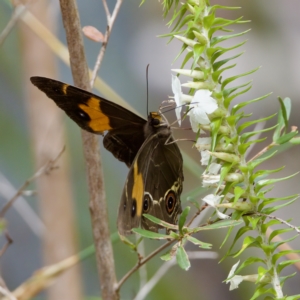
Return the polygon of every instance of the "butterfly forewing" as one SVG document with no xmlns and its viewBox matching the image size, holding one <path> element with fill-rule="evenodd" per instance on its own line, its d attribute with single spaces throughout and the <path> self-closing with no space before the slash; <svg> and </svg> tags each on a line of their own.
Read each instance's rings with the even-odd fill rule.
<svg viewBox="0 0 300 300">
<path fill-rule="evenodd" d="M 31 82 L 47 95 L 50 98 L 73 120 L 83 129 L 92 133 L 101 134 L 108 130 L 110 134 L 106 134 L 104 141 L 105 148 L 112 152 L 116 158 L 130 166 L 134 158 L 144 141 L 144 133 L 143 128 L 147 121 L 131 112 L 123 107 L 103 98 L 78 88 L 52 79 L 41 77 L 31 77 Z"/>
</svg>

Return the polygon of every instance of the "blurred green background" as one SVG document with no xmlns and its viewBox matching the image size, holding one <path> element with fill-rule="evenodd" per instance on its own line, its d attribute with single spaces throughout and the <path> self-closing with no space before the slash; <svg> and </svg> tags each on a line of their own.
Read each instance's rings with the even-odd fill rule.
<svg viewBox="0 0 300 300">
<path fill-rule="evenodd" d="M 276 112 L 279 107 L 277 96 L 289 97 L 294 101 L 290 125 L 299 125 L 300 66 L 299 62 L 300 44 L 300 21 L 299 16 L 300 2 L 296 0 L 284 1 L 276 0 L 258 1 L 219 0 L 210 3 L 243 7 L 239 10 L 227 11 L 222 12 L 222 16 L 234 19 L 242 15 L 253 22 L 240 25 L 237 31 L 241 31 L 251 28 L 251 32 L 239 40 L 250 39 L 243 48 L 246 52 L 238 61 L 237 68 L 227 71 L 226 76 L 245 72 L 258 66 L 263 66 L 260 70 L 245 80 L 253 79 L 253 87 L 250 92 L 243 96 L 239 101 L 252 99 L 272 91 L 273 95 L 263 102 L 252 106 L 254 118 L 261 118 Z M 180 60 L 172 63 L 180 48 L 180 42 L 174 41 L 167 46 L 167 40 L 156 35 L 167 33 L 166 20 L 162 20 L 162 6 L 156 1 L 148 1 L 139 8 L 140 2 L 135 0 L 124 1 L 115 23 L 99 75 L 108 84 L 143 116 L 147 114 L 145 68 L 150 63 L 149 80 L 149 111 L 156 111 L 162 101 L 172 94 L 171 85 L 171 68 L 179 68 Z M 2 206 L 12 195 L 5 191 L 9 184 L 17 188 L 35 172 L 31 142 L 29 135 L 28 120 L 24 103 L 24 91 L 30 83 L 29 78 L 24 79 L 22 38 L 20 36 L 20 27 L 24 26 L 20 20 L 0 48 L 0 202 Z M 226 278 L 230 268 L 237 260 L 230 258 L 220 264 L 217 259 L 193 260 L 189 272 L 182 271 L 178 266 L 173 266 L 148 295 L 145 299 L 249 299 L 253 289 L 252 284 L 242 283 L 239 289 L 229 293 L 229 286 L 221 282 Z M 20 213 L 13 206 L 6 215 L 8 232 L 15 241 L 1 258 L 1 274 L 9 288 L 13 290 L 25 280 L 37 269 L 43 267 L 40 237 L 33 231 Z M 66 117 L 61 125 L 67 128 L 66 145 L 70 163 L 73 195 L 75 204 L 77 241 L 80 251 L 93 243 L 88 204 L 85 169 L 79 128 Z M 103 149 L 102 154 L 111 231 L 116 231 L 117 208 L 127 173 L 127 167 L 113 158 L 111 154 Z M 106 19 L 101 1 L 78 0 L 78 5 L 82 26 L 91 25 L 104 32 L 106 25 Z M 80 263 L 81 275 L 86 297 L 99 296 L 98 278 L 94 256 Z M 278 155 L 273 161 L 268 163 L 265 168 L 276 168 L 285 165 L 282 177 L 297 172 L 300 166 L 299 147 L 295 147 Z M 118 280 L 135 264 L 136 255 L 120 242 L 116 242 L 113 247 Z M 226 252 L 229 242 L 220 251 L 219 247 L 226 233 L 226 230 L 205 232 L 198 236 L 200 240 L 213 243 L 213 250 L 220 254 L 219 259 Z M 299 175 L 289 181 L 275 186 L 272 194 L 278 196 L 299 193 Z M 65 43 L 65 35 L 57 1 L 49 1 L 58 38 Z M 133 299 L 140 287 L 137 273 L 121 289 L 122 299 Z M 88 66 L 93 68 L 100 46 L 84 37 Z M 13 10 L 6 1 L 0 0 L 0 32 L 7 25 Z M 201 184 L 200 175 L 196 177 L 189 170 L 185 168 L 184 194 Z M 284 219 L 293 218 L 292 224 L 298 225 L 300 204 L 296 202 L 293 206 L 282 210 L 280 217 Z M 72 84 L 71 70 L 57 58 L 59 73 L 56 79 Z M 286 282 L 284 292 L 289 295 L 299 293 L 299 274 Z M 199 153 L 191 147 L 191 142 L 180 142 L 179 146 L 198 164 L 200 158 Z M 148 276 L 151 277 L 163 263 L 158 257 L 147 263 Z M 31 208 L 38 214 L 38 196 L 25 198 Z M 146 241 L 145 248 L 148 253 L 161 244 L 156 241 Z M 295 272 L 295 267 L 286 268 L 286 275 Z M 170 112 L 167 116 L 170 121 L 174 120 L 174 113 Z M 299 239 L 290 244 L 299 249 Z M 187 133 L 176 131 L 175 136 L 180 137 Z M 197 251 L 195 247 L 188 245 L 186 250 Z M 255 148 L 249 157 L 255 154 L 261 148 Z M 182 198 L 183 206 L 187 205 L 186 199 Z M 4 245 L 5 240 L 2 236 L 0 244 Z M 36 299 L 46 299 L 43 294 Z M 108 1 L 112 9 L 114 1 Z M 251 269 L 248 274 L 254 273 L 256 269 Z"/>
</svg>

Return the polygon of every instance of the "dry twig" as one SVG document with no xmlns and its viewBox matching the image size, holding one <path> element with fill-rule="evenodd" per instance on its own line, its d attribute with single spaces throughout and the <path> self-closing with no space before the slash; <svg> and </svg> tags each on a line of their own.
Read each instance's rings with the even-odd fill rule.
<svg viewBox="0 0 300 300">
<path fill-rule="evenodd" d="M 21 196 L 29 184 L 35 180 L 35 179 L 44 174 L 47 174 L 56 168 L 55 164 L 64 151 L 66 149 L 64 148 L 63 148 L 54 159 L 49 161 L 42 167 L 31 177 L 26 180 L 23 185 L 19 188 L 17 192 L 4 206 L 0 212 L 0 218 L 3 218 L 8 209 L 9 209 L 19 196 Z"/>
<path fill-rule="evenodd" d="M 120 9 L 123 0 L 117 0 L 115 7 L 112 14 L 110 14 L 107 4 L 106 0 L 102 0 L 104 8 L 106 13 L 107 19 L 107 28 L 104 37 L 103 43 L 98 56 L 96 62 L 94 69 L 93 69 L 91 81 L 90 83 L 91 87 L 93 87 L 95 80 L 106 50 L 107 45 L 111 32 L 114 23 L 117 15 Z"/>
</svg>

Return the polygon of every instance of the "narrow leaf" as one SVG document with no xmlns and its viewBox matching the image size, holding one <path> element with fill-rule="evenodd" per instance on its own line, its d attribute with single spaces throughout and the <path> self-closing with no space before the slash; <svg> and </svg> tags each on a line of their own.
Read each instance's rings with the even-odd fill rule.
<svg viewBox="0 0 300 300">
<path fill-rule="evenodd" d="M 158 233 L 154 232 L 139 228 L 133 228 L 132 231 L 133 232 L 138 234 L 146 238 L 157 239 L 161 240 L 166 239 L 170 239 L 170 236 L 168 235 Z"/>
<path fill-rule="evenodd" d="M 173 224 L 171 224 L 162 220 L 159 219 L 151 215 L 147 214 L 143 214 L 144 218 L 145 217 L 154 223 L 162 226 L 169 229 L 178 230 L 178 226 Z"/>
<path fill-rule="evenodd" d="M 190 267 L 190 262 L 187 254 L 183 246 L 182 245 L 178 247 L 176 253 L 176 260 L 179 266 L 184 270 L 188 270 Z"/>
<path fill-rule="evenodd" d="M 187 236 L 187 240 L 200 247 L 201 248 L 206 249 L 210 249 L 212 248 L 212 244 L 203 242 L 191 236 Z"/>
<path fill-rule="evenodd" d="M 179 228 L 179 231 L 182 235 L 183 233 L 182 229 L 186 221 L 186 219 L 189 213 L 190 209 L 190 208 L 188 205 L 183 211 L 180 216 L 178 224 Z"/>
</svg>

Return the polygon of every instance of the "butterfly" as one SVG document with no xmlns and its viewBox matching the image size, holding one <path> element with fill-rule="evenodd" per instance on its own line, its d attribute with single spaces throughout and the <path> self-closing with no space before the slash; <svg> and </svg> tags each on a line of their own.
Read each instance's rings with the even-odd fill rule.
<svg viewBox="0 0 300 300">
<path fill-rule="evenodd" d="M 89 92 L 67 84 L 52 79 L 41 77 L 30 77 L 31 82 L 51 99 L 74 121 L 83 129 L 91 133 L 104 135 L 103 141 L 104 147 L 118 159 L 129 167 L 129 171 L 122 194 L 118 212 L 117 226 L 120 235 L 127 235 L 132 233 L 132 229 L 140 226 L 145 229 L 156 232 L 162 227 L 142 215 L 146 213 L 172 224 L 177 224 L 178 216 L 182 211 L 180 197 L 182 191 L 183 175 L 183 160 L 178 146 L 174 140 L 168 123 L 161 113 L 151 112 L 146 120 L 121 106 Z"/>
</svg>

